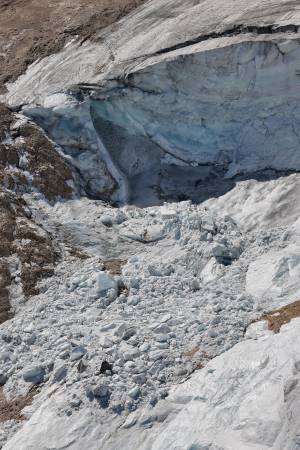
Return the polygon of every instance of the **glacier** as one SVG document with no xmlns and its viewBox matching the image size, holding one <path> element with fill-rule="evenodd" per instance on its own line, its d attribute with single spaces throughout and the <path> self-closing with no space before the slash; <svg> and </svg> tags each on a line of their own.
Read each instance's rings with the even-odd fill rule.
<svg viewBox="0 0 300 450">
<path fill-rule="evenodd" d="M 75 36 L 60 52 L 34 62 L 15 82 L 7 84 L 7 91 L 0 100 L 41 127 L 72 167 L 76 188 L 73 198 L 50 203 L 38 192 L 23 194 L 33 219 L 56 238 L 62 253 L 52 278 L 40 282 L 40 292 L 25 303 L 21 300 L 18 271 L 15 275 L 15 317 L 1 325 L 1 375 L 6 376 L 2 391 L 9 402 L 31 393 L 27 374 L 40 374 L 42 381 L 32 402 L 22 412 L 28 421 L 0 424 L 0 445 L 6 450 L 82 449 L 195 450 L 297 450 L 300 446 L 299 423 L 300 390 L 299 317 L 281 317 L 280 307 L 296 305 L 299 298 L 300 236 L 300 140 L 300 8 L 297 0 L 184 0 L 149 0 L 116 24 L 100 31 L 92 40 L 78 41 Z M 275 333 L 264 314 L 269 313 L 283 322 Z"/>
<path fill-rule="evenodd" d="M 168 4 L 175 17 L 171 20 L 158 20 L 169 8 L 157 1 L 139 9 L 121 22 L 118 30 L 105 30 L 99 37 L 100 43 L 69 43 L 63 51 L 35 63 L 14 83 L 9 85 L 5 100 L 41 125 L 70 158 L 82 181 L 82 191 L 93 198 L 109 199 L 120 204 L 131 203 L 141 205 L 161 204 L 164 200 L 189 199 L 202 201 L 212 196 L 223 194 L 234 187 L 236 176 L 272 170 L 271 178 L 276 177 L 278 172 L 297 171 L 300 167 L 299 138 L 299 54 L 298 11 L 296 2 L 276 8 L 267 1 L 262 4 L 239 2 L 240 17 L 232 13 L 235 2 L 193 5 L 187 11 L 174 0 Z M 148 20 L 155 21 L 155 30 L 143 28 Z M 209 25 L 217 10 L 218 4 L 222 7 L 216 16 L 219 22 Z M 185 33 L 181 35 L 169 31 L 185 26 Z M 265 8 L 274 9 L 274 15 L 265 16 Z M 202 7 L 198 22 L 192 19 Z M 160 38 L 153 41 L 154 31 Z M 255 16 L 255 7 L 262 14 Z M 287 19 L 286 10 L 292 11 Z"/>
<path fill-rule="evenodd" d="M 95 197 L 105 198 L 105 189 L 112 192 L 112 199 L 121 203 L 148 204 L 157 204 L 163 199 L 190 198 L 196 201 L 214 193 L 214 179 L 225 192 L 235 184 L 231 179 L 240 174 L 245 175 L 264 170 L 283 171 L 297 171 L 300 167 L 299 136 L 299 106 L 300 88 L 298 66 L 300 49 L 298 38 L 238 43 L 215 49 L 201 51 L 201 43 L 191 47 L 187 54 L 176 51 L 174 56 L 169 54 L 167 59 L 126 75 L 125 80 L 114 82 L 113 86 L 98 88 L 78 87 L 76 93 L 56 94 L 45 98 L 43 106 L 24 106 L 23 111 L 43 127 L 55 142 L 61 146 L 66 154 L 71 156 L 75 166 L 88 183 L 87 193 Z M 212 183 L 211 192 L 207 186 Z"/>
</svg>

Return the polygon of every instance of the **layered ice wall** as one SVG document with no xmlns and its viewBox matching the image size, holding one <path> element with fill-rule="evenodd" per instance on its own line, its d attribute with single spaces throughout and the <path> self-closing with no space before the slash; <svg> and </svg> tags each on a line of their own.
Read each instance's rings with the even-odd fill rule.
<svg viewBox="0 0 300 450">
<path fill-rule="evenodd" d="M 215 39 L 181 48 L 149 59 L 124 77 L 106 83 L 102 86 L 85 86 L 81 84 L 69 90 L 67 95 L 49 95 L 44 101 L 43 106 L 27 106 L 23 110 L 41 124 L 55 141 L 62 146 L 67 154 L 71 155 L 85 182 L 89 195 L 97 197 L 105 196 L 122 203 L 152 204 L 164 199 L 184 198 L 201 199 L 205 190 L 212 180 L 217 178 L 220 192 L 230 189 L 231 183 L 223 181 L 236 175 L 271 169 L 278 171 L 300 169 L 299 127 L 300 123 L 300 40 L 297 33 L 271 39 L 267 36 L 252 40 L 244 36 L 242 42 L 232 43 L 230 38 Z"/>
<path fill-rule="evenodd" d="M 181 183 L 186 183 L 185 174 L 194 178 L 195 186 L 202 178 L 203 166 L 210 165 L 223 169 L 227 178 L 241 172 L 249 172 L 272 168 L 276 170 L 300 170 L 299 132 L 300 118 L 300 68 L 299 63 L 300 49 L 298 40 L 280 41 L 245 42 L 208 51 L 179 55 L 172 59 L 158 63 L 130 75 L 126 83 L 111 91 L 94 103 L 94 113 L 97 117 L 96 128 L 110 152 L 114 152 L 122 168 L 130 178 L 146 172 L 142 162 L 151 155 L 160 173 L 159 188 L 166 193 L 174 187 L 175 180 L 181 174 Z M 187 192 L 191 186 L 186 185 Z"/>
<path fill-rule="evenodd" d="M 228 170 L 227 175 L 231 176 L 240 171 L 253 171 L 271 167 L 278 170 L 300 168 L 299 130 L 300 108 L 300 67 L 299 62 L 300 48 L 298 39 L 288 41 L 248 42 L 203 52 L 177 56 L 173 59 L 159 63 L 129 75 L 128 82 L 100 97 L 100 101 L 94 103 L 94 108 L 98 117 L 110 122 L 115 136 L 125 132 L 133 139 L 141 135 L 150 141 L 175 163 L 192 165 L 215 164 L 223 165 Z M 97 131 L 105 140 L 107 133 L 107 129 L 98 122 Z M 122 156 L 122 145 L 119 145 L 120 156 Z"/>
</svg>

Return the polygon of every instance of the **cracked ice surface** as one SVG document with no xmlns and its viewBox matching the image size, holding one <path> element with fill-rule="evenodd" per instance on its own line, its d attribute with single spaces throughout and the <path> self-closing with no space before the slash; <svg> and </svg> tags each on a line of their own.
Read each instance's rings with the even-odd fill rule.
<svg viewBox="0 0 300 450">
<path fill-rule="evenodd" d="M 248 172 L 272 167 L 279 170 L 300 168 L 299 138 L 299 108 L 300 86 L 297 76 L 298 63 L 300 48 L 297 40 L 273 42 L 248 42 L 230 47 L 192 54 L 154 65 L 132 74 L 128 82 L 128 86 L 120 86 L 121 90 L 112 90 L 107 93 L 105 98 L 95 104 L 96 113 L 106 120 L 126 130 L 129 136 L 141 135 L 147 137 L 164 151 L 188 164 L 221 164 L 228 168 L 227 176 L 231 176 L 238 172 Z M 100 124 L 98 131 L 105 141 L 106 135 Z M 122 145 L 118 149 L 122 165 Z M 113 131 L 118 134 L 118 127 Z"/>
</svg>

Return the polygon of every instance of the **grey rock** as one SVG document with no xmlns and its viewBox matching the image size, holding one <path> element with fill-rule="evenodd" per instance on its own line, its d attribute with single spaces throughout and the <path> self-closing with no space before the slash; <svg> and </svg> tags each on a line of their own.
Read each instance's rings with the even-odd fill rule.
<svg viewBox="0 0 300 450">
<path fill-rule="evenodd" d="M 12 352 L 8 351 L 5 351 L 0 354 L 0 358 L 1 360 L 7 362 L 5 361 L 10 361 L 13 355 Z"/>
<path fill-rule="evenodd" d="M 139 347 L 139 350 L 142 352 L 146 352 L 150 349 L 150 345 L 149 343 L 145 343 L 143 344 Z"/>
<path fill-rule="evenodd" d="M 129 327 L 125 324 L 123 323 L 118 326 L 114 333 L 114 335 L 124 340 L 128 340 L 129 339 L 136 334 L 136 329 L 133 327 Z"/>
<path fill-rule="evenodd" d="M 40 366 L 30 366 L 32 367 L 25 368 L 23 372 L 23 378 L 25 382 L 28 382 L 34 384 L 39 384 L 43 382 L 44 381 L 45 373 L 45 369 Z"/>
<path fill-rule="evenodd" d="M 157 348 L 160 349 L 164 350 L 169 348 L 169 343 L 165 342 L 161 343 L 157 343 Z"/>
<path fill-rule="evenodd" d="M 113 223 L 113 218 L 110 216 L 105 214 L 101 216 L 100 220 L 102 224 L 108 227 L 112 227 Z"/>
<path fill-rule="evenodd" d="M 126 351 L 123 356 L 125 361 L 130 361 L 138 357 L 140 354 L 139 350 L 137 348 L 133 348 L 131 349 Z"/>
<path fill-rule="evenodd" d="M 94 399 L 94 389 L 89 383 L 85 388 L 85 390 L 87 398 L 91 401 Z"/>
<path fill-rule="evenodd" d="M 170 339 L 169 338 L 168 334 L 160 334 L 156 336 L 156 341 L 162 343 L 166 342 Z"/>
<path fill-rule="evenodd" d="M 101 384 L 94 388 L 93 394 L 94 392 L 94 396 L 98 401 L 99 405 L 103 408 L 107 408 L 109 404 L 111 394 L 110 390 L 108 386 L 103 384 Z"/>
<path fill-rule="evenodd" d="M 104 339 L 103 344 L 102 342 L 102 347 L 106 349 L 111 348 L 113 345 L 113 343 L 111 339 L 110 339 L 106 336 Z"/>
<path fill-rule="evenodd" d="M 149 352 L 149 359 L 152 361 L 156 361 L 164 357 L 166 353 L 164 350 L 156 350 Z"/>
<path fill-rule="evenodd" d="M 0 386 L 6 385 L 4 384 L 7 382 L 8 378 L 6 374 L 2 373 L 0 373 Z"/>
<path fill-rule="evenodd" d="M 109 395 L 109 389 L 107 385 L 101 384 L 96 387 L 95 387 L 93 391 L 94 395 L 94 396 L 99 398 L 101 397 L 105 397 Z"/>
<path fill-rule="evenodd" d="M 172 316 L 169 314 L 167 314 L 165 315 L 160 318 L 160 322 L 162 323 L 166 323 L 167 322 L 171 319 L 172 319 Z"/>
<path fill-rule="evenodd" d="M 132 380 L 137 384 L 142 385 L 146 383 L 147 379 L 144 373 L 140 373 L 142 374 L 133 375 Z"/>
<path fill-rule="evenodd" d="M 133 296 L 129 298 L 127 302 L 128 305 L 136 306 L 140 301 L 140 297 L 136 296 Z"/>
<path fill-rule="evenodd" d="M 77 398 L 76 399 L 72 399 L 70 402 L 70 405 L 75 408 L 79 407 L 81 405 L 82 401 L 81 399 Z"/>
<path fill-rule="evenodd" d="M 162 369 L 166 366 L 166 363 L 162 361 L 156 360 L 152 365 L 151 363 L 149 370 L 148 368 L 148 373 L 153 376 L 156 375 L 158 375 Z"/>
<path fill-rule="evenodd" d="M 116 324 L 115 323 L 111 323 L 109 324 L 103 325 L 100 329 L 102 332 L 110 330 L 116 327 Z"/>
<path fill-rule="evenodd" d="M 82 373 L 86 370 L 87 366 L 82 360 L 80 360 L 77 366 L 77 369 L 78 373 Z"/>
<path fill-rule="evenodd" d="M 33 345 L 35 343 L 36 339 L 36 335 L 33 333 L 31 334 L 27 337 L 25 337 L 25 343 L 28 345 Z"/>
<path fill-rule="evenodd" d="M 156 333 L 161 334 L 165 334 L 170 332 L 171 331 L 170 327 L 167 324 L 163 323 L 154 328 L 153 332 Z"/>
</svg>

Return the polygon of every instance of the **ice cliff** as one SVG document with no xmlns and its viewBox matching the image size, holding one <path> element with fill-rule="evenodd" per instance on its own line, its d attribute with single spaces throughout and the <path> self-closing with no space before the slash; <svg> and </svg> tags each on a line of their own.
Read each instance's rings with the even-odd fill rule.
<svg viewBox="0 0 300 450">
<path fill-rule="evenodd" d="M 6 99 L 13 106 L 22 105 L 22 111 L 38 122 L 71 158 L 83 181 L 83 189 L 93 198 L 109 198 L 120 203 L 153 204 L 165 199 L 190 198 L 201 201 L 207 186 L 215 178 L 226 192 L 232 185 L 223 179 L 230 179 L 237 175 L 270 169 L 277 171 L 300 170 L 299 135 L 299 99 L 300 95 L 299 68 L 300 45 L 298 27 L 300 20 L 297 2 L 282 2 L 278 5 L 273 2 L 213 2 L 188 2 L 183 5 L 174 0 L 162 4 L 158 1 L 148 2 L 122 22 L 116 31 L 106 30 L 99 37 L 100 43 L 70 43 L 64 51 L 34 64 L 17 82 L 10 86 Z"/>
</svg>

